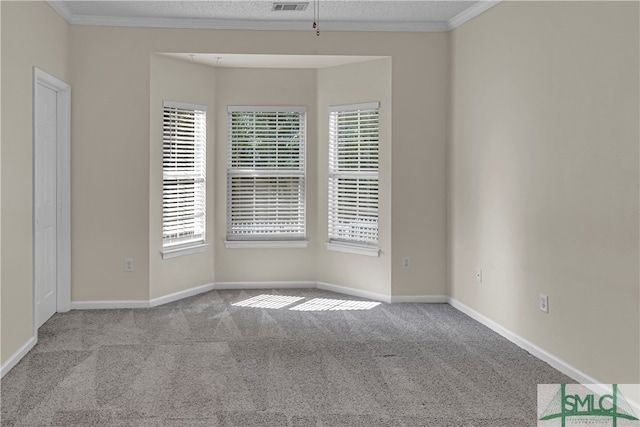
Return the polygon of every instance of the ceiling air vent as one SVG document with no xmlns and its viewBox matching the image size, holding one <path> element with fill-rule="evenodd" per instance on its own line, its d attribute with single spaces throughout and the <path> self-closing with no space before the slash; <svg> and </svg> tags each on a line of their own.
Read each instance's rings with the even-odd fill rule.
<svg viewBox="0 0 640 427">
<path fill-rule="evenodd" d="M 309 3 L 307 2 L 274 2 L 272 11 L 305 11 Z"/>
</svg>

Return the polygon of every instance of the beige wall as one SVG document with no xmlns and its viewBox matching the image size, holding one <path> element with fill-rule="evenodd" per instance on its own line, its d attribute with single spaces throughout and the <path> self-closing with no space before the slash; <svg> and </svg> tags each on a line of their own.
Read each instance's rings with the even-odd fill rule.
<svg viewBox="0 0 640 427">
<path fill-rule="evenodd" d="M 394 55 L 392 72 L 393 90 L 392 100 L 393 104 L 392 203 L 393 213 L 392 240 L 392 292 L 393 296 L 414 295 L 446 295 L 446 281 L 446 155 L 447 121 L 450 92 L 449 83 L 449 33 L 430 33 L 419 39 L 406 39 L 406 48 L 410 49 L 411 55 Z M 411 257 L 411 269 L 402 269 L 402 257 Z"/>
<path fill-rule="evenodd" d="M 33 327 L 32 293 L 33 288 L 32 183 L 32 91 L 34 66 L 66 82 L 70 81 L 69 58 L 69 27 L 63 19 L 46 4 L 33 2 L 22 3 L 2 1 L 1 45 L 2 65 L 1 86 L 2 122 L 1 171 L 2 175 L 1 238 L 2 266 L 1 272 L 2 294 L 2 353 L 0 358 L 3 363 L 16 351 L 32 337 Z"/>
<path fill-rule="evenodd" d="M 318 103 L 318 177 L 317 188 L 318 200 L 317 245 L 318 255 L 314 268 L 317 272 L 317 281 L 375 293 L 387 296 L 391 294 L 391 273 L 392 219 L 391 192 L 392 170 L 391 166 L 392 148 L 392 103 L 391 58 L 362 62 L 319 70 L 317 91 Z M 380 165 L 379 180 L 380 190 L 379 213 L 379 239 L 380 257 L 373 257 L 329 251 L 324 247 L 328 239 L 328 187 L 328 127 L 329 119 L 328 110 L 329 106 L 370 102 L 380 102 Z"/>
<path fill-rule="evenodd" d="M 215 72 L 213 68 L 157 55 L 151 55 L 150 84 L 150 130 L 149 151 L 150 155 L 149 200 L 149 296 L 153 298 L 214 282 L 213 243 L 215 239 L 213 218 L 217 216 L 214 207 L 214 158 L 216 135 L 216 119 Z M 162 241 L 162 128 L 163 101 L 173 101 L 207 106 L 207 175 L 209 183 L 206 190 L 207 200 L 206 239 L 209 245 L 205 252 L 163 260 L 161 255 Z"/>
<path fill-rule="evenodd" d="M 217 208 L 215 218 L 215 250 L 216 282 L 315 281 L 316 230 L 314 226 L 316 222 L 316 105 L 316 69 L 246 69 L 218 68 L 216 78 L 217 119 L 215 132 L 216 138 L 215 155 L 216 159 L 215 192 Z M 226 186 L 228 121 L 227 108 L 231 105 L 258 106 L 299 106 L 306 107 L 306 127 L 307 131 L 306 146 L 306 179 L 307 233 L 308 247 L 303 249 L 226 249 L 224 243 L 226 236 Z"/>
<path fill-rule="evenodd" d="M 141 46 L 131 37 L 137 30 L 125 29 L 77 27 L 71 26 L 72 79 L 71 210 L 71 242 L 72 254 L 71 273 L 71 301 L 114 300 L 149 300 L 149 240 L 150 96 L 150 53 L 147 47 Z M 135 271 L 126 273 L 124 269 L 124 258 L 133 258 Z"/>
<path fill-rule="evenodd" d="M 452 39 L 452 131 L 449 164 L 449 214 L 450 222 L 449 279 L 451 296 L 603 383 L 640 383 L 639 248 L 639 4 L 635 2 L 504 2 L 454 31 Z M 548 294 L 550 314 L 538 310 L 538 294 Z M 475 284 L 475 267 L 483 267 L 483 284 Z"/>
</svg>

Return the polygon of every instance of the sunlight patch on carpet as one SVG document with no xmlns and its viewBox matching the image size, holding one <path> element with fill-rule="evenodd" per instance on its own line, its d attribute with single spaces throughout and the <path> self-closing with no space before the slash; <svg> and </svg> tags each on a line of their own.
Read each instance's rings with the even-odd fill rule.
<svg viewBox="0 0 640 427">
<path fill-rule="evenodd" d="M 380 302 L 366 301 L 360 301 L 340 300 L 316 298 L 291 308 L 288 310 L 301 311 L 323 311 L 346 310 L 369 310 L 381 304 Z"/>
<path fill-rule="evenodd" d="M 304 297 L 289 296 L 271 295 L 264 294 L 231 304 L 234 306 L 243 307 L 265 308 L 270 309 L 279 309 L 304 299 Z"/>
</svg>

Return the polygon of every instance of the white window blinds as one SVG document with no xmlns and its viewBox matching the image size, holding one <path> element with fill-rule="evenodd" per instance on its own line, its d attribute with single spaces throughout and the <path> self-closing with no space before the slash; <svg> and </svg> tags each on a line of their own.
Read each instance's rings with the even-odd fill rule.
<svg viewBox="0 0 640 427">
<path fill-rule="evenodd" d="M 203 243 L 205 238 L 206 210 L 206 107 L 165 101 L 164 106 L 163 129 L 163 247 L 168 248 Z"/>
<path fill-rule="evenodd" d="M 305 151 L 306 109 L 302 107 L 228 107 L 229 127 L 227 189 L 227 240 L 301 240 L 305 238 Z"/>
<path fill-rule="evenodd" d="M 379 146 L 379 102 L 364 104 L 330 107 L 329 112 L 330 121 L 329 136 L 329 200 L 328 225 L 329 241 L 374 247 L 378 246 Z"/>
</svg>

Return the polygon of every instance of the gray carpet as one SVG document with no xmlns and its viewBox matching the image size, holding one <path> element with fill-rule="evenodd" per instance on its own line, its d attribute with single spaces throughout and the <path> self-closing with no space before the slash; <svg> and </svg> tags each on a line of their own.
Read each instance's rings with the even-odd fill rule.
<svg viewBox="0 0 640 427">
<path fill-rule="evenodd" d="M 2 426 L 297 426 L 329 427 L 340 426 L 526 427 L 536 425 L 536 388 L 538 383 L 566 383 L 574 381 L 446 304 L 381 304 L 370 309 L 355 310 L 359 306 L 336 307 L 337 302 L 317 301 L 309 305 L 314 298 L 357 301 L 365 300 L 313 289 L 292 290 L 215 291 L 151 309 L 75 311 L 55 315 L 40 329 L 38 345 L 1 381 Z M 282 308 L 239 307 L 236 303 L 264 294 L 305 297 Z"/>
</svg>

